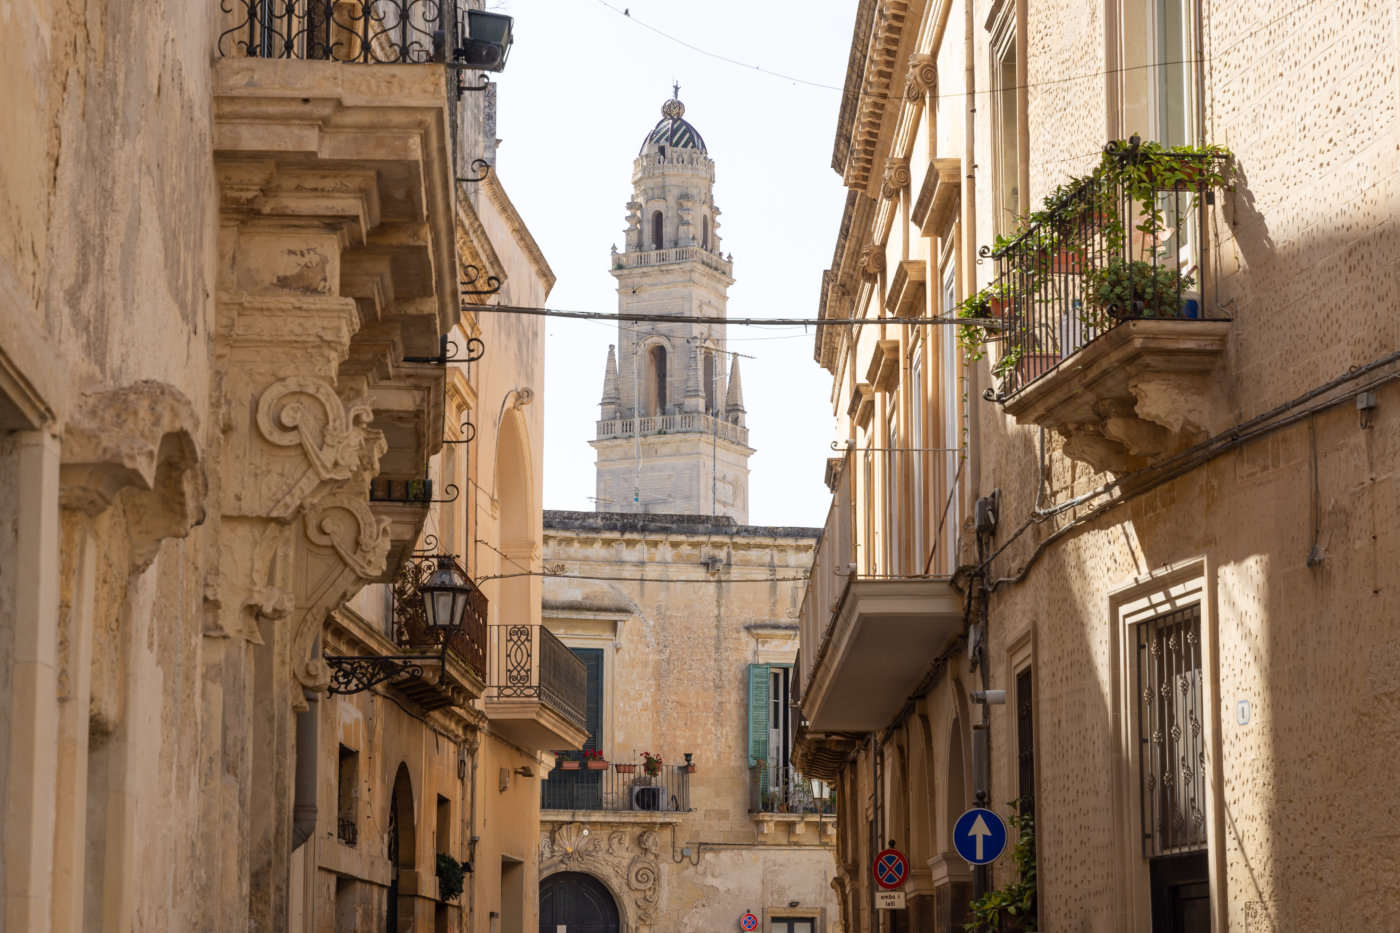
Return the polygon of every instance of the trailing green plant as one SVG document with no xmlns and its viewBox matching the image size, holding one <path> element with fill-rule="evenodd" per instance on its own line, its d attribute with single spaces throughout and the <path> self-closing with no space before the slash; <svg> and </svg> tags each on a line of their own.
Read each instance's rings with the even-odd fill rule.
<svg viewBox="0 0 1400 933">
<path fill-rule="evenodd" d="M 436 858 L 436 873 L 438 881 L 438 890 L 439 898 L 446 903 L 456 901 L 463 891 L 465 876 L 467 869 L 467 863 L 460 862 L 450 855 L 443 853 L 439 853 Z"/>
<path fill-rule="evenodd" d="M 1085 296 L 1089 305 L 1081 316 L 1086 324 L 1102 327 L 1108 324 L 1110 318 L 1149 317 L 1181 317 L 1184 292 L 1194 288 L 1194 276 L 1182 275 L 1178 269 L 1168 266 L 1158 266 L 1143 260 L 1128 262 L 1113 258 L 1105 266 L 1092 270 L 1085 278 Z"/>
<path fill-rule="evenodd" d="M 1018 800 L 1008 804 L 1017 810 L 1009 821 L 1018 831 L 1018 837 L 1012 851 L 1016 877 L 1000 887 L 989 891 L 970 904 L 968 921 L 964 924 L 964 933 L 1029 933 L 1037 928 L 1037 888 L 1035 831 L 1033 815 L 1024 811 Z"/>
</svg>

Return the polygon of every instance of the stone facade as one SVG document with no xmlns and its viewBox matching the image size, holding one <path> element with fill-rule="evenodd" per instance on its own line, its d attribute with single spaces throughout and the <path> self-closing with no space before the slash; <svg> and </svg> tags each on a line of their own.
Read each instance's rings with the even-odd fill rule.
<svg viewBox="0 0 1400 933">
<path fill-rule="evenodd" d="M 424 677 L 443 689 L 457 711 L 428 717 L 392 713 L 382 699 L 326 700 L 334 651 L 393 652 L 394 642 L 359 624 L 347 605 L 366 587 L 390 580 L 422 534 L 428 504 L 401 491 L 424 479 L 443 446 L 446 384 L 439 339 L 463 322 L 459 282 L 469 265 L 501 276 L 501 266 L 476 254 L 495 238 L 523 256 L 520 225 L 457 183 L 479 149 L 480 100 L 453 101 L 446 67 L 378 40 L 355 62 L 346 61 L 354 36 L 334 54 L 297 45 L 292 58 L 250 58 L 248 15 L 271 17 L 270 29 L 297 27 L 300 5 L 216 3 L 94 4 L 80 14 L 30 2 L 9 10 L 22 54 L 4 57 L 0 82 L 11 103 L 0 117 L 0 198 L 8 217 L 0 242 L 0 722 L 0 885 L 5 897 L 0 929 L 15 931 L 329 929 L 385 924 L 385 889 L 394 882 L 382 821 L 399 762 L 407 762 L 414 794 L 401 796 L 400 821 L 436 826 L 438 794 L 449 799 L 451 847 L 462 846 L 460 819 L 472 796 L 435 730 L 467 746 L 484 721 L 469 699 L 489 686 L 449 677 L 446 653 Z M 361 751 L 361 849 L 337 851 L 337 744 Z M 397 879 L 420 929 L 434 920 L 431 834 L 422 831 Z M 514 363 L 498 379 L 522 386 L 538 378 L 540 336 L 501 328 L 497 350 Z M 514 257 L 520 301 L 542 301 L 549 275 Z M 533 852 L 535 825 L 529 804 L 514 851 Z M 538 490 L 521 521 L 539 537 Z M 373 892 L 341 891 L 337 879 L 368 882 Z M 496 227 L 463 245 L 471 225 Z"/>
<path fill-rule="evenodd" d="M 704 516 L 545 512 L 545 562 L 558 572 L 546 578 L 544 614 L 549 625 L 570 647 L 600 651 L 601 709 L 592 746 L 612 765 L 594 781 L 595 792 L 568 795 L 567 772 L 554 770 L 547 785 L 540 843 L 541 875 L 578 871 L 602 880 L 618 905 L 622 931 L 696 931 L 727 928 L 751 910 L 768 930 L 785 918 L 808 918 L 815 933 L 841 930 L 830 885 L 835 824 L 823 791 L 779 773 L 787 757 L 772 746 L 778 767 L 751 767 L 752 670 L 761 666 L 766 690 L 770 670 L 789 670 L 797 650 L 795 614 L 815 539 L 814 529 L 744 526 Z M 642 751 L 655 752 L 665 761 L 656 778 L 648 780 L 640 764 Z M 635 789 L 661 787 L 667 799 L 657 807 Z"/>
<path fill-rule="evenodd" d="M 976 888 L 1013 884 L 1017 866 L 1005 855 L 980 878 L 954 850 L 953 821 L 979 797 L 1004 817 L 1033 806 L 1038 850 L 1038 928 L 1045 931 L 1292 930 L 1387 927 L 1386 904 L 1337 884 L 1326 855 L 1349 843 L 1377 856 L 1357 863 L 1358 887 L 1386 891 L 1393 850 L 1374 816 L 1396 806 L 1388 762 L 1397 747 L 1389 582 L 1377 573 L 1396 543 L 1390 496 L 1396 331 L 1388 311 L 1397 234 L 1394 7 L 1326 3 L 1260 31 L 1277 13 L 1263 4 L 1057 4 L 867 0 L 856 5 L 856 27 L 833 164 L 851 189 L 819 310 L 824 318 L 869 318 L 869 327 L 820 327 L 815 356 L 833 375 L 839 437 L 852 451 L 827 468 L 836 496 L 802 612 L 802 706 L 811 724 L 794 754 L 803 769 L 837 782 L 841 912 L 850 930 L 959 930 Z M 1143 252 L 1153 262 L 1190 264 L 1200 296 L 1198 318 L 1126 321 L 1071 350 L 1061 328 L 1053 367 L 1022 368 L 999 342 L 968 364 L 948 326 L 902 326 L 888 316 L 935 317 L 998 279 L 999 262 L 977 252 L 1058 186 L 1098 165 L 1106 141 L 1135 134 L 1169 143 L 1222 143 L 1233 152 L 1227 185 L 1200 193 L 1202 211 Z M 913 665 L 881 653 L 859 633 L 881 622 L 882 579 L 901 579 L 943 631 Z M 912 859 L 908 909 L 898 916 L 869 909 L 873 848 L 892 838 Z M 1336 787 L 1358 788 L 1365 805 L 1337 806 Z M 973 702 L 982 689 L 1006 691 L 1004 706 Z M 1075 289 L 1074 270 L 1055 269 L 1055 288 Z M 1188 918 L 1173 928 L 1162 911 Z"/>
</svg>

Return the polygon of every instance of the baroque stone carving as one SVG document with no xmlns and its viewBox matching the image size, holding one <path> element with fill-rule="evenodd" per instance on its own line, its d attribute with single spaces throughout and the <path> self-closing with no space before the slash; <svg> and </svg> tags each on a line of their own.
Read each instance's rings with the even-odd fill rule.
<svg viewBox="0 0 1400 933">
<path fill-rule="evenodd" d="M 653 925 L 659 900 L 660 867 L 658 861 L 661 845 L 660 834 L 654 830 L 643 830 L 633 837 L 631 833 L 618 829 L 606 830 L 577 823 L 558 825 L 551 833 L 543 834 L 540 847 L 541 877 L 560 871 L 582 871 L 597 877 L 616 895 L 630 895 L 630 904 L 618 904 L 628 909 L 631 920 L 630 927 L 635 930 L 647 930 Z M 606 831 L 607 843 L 602 842 Z"/>
<path fill-rule="evenodd" d="M 928 94 L 936 94 L 937 82 L 937 68 L 932 55 L 925 53 L 916 53 L 909 57 L 909 68 L 906 78 L 906 98 L 911 101 L 922 103 Z"/>
<path fill-rule="evenodd" d="M 886 259 L 884 247 L 876 245 L 871 245 L 862 248 L 860 255 L 860 273 L 863 280 L 869 282 L 877 281 L 880 274 L 886 270 Z"/>
<path fill-rule="evenodd" d="M 112 506 L 121 492 L 129 490 L 132 498 L 125 512 L 131 570 L 139 572 L 151 564 L 162 539 L 186 536 L 191 528 L 204 520 L 205 477 L 197 439 L 200 430 L 192 403 L 177 389 L 163 382 L 142 381 L 111 391 L 86 394 L 79 399 L 65 426 L 60 474 L 60 501 L 62 506 L 94 517 Z"/>
<path fill-rule="evenodd" d="M 285 447 L 301 446 L 310 468 L 286 492 L 270 512 L 273 517 L 288 516 L 298 508 L 320 483 L 348 479 L 364 462 L 367 442 L 374 434 L 367 427 L 374 417 L 369 403 L 363 399 L 345 406 L 329 385 L 313 377 L 291 376 L 274 383 L 260 395 L 255 419 L 260 434 L 272 444 Z M 385 447 L 382 438 L 378 438 L 376 457 Z"/>
<path fill-rule="evenodd" d="M 889 200 L 898 196 L 899 192 L 909 185 L 911 181 L 911 173 L 908 158 L 891 158 L 886 160 L 882 183 L 881 195 L 884 199 Z"/>
</svg>

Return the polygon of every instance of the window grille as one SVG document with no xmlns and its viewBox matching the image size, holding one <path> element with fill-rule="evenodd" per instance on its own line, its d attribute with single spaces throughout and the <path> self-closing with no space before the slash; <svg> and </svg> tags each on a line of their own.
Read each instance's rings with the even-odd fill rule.
<svg viewBox="0 0 1400 933">
<path fill-rule="evenodd" d="M 1205 745 L 1200 623 L 1200 606 L 1196 605 L 1152 619 L 1137 626 L 1138 668 L 1138 719 L 1140 750 L 1140 775 L 1144 857 L 1195 851 L 1206 847 L 1205 796 Z"/>
</svg>

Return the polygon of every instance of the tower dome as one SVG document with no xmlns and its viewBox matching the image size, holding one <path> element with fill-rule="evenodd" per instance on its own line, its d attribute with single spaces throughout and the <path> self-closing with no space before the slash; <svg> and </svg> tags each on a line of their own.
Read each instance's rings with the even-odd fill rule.
<svg viewBox="0 0 1400 933">
<path fill-rule="evenodd" d="M 703 154 L 708 154 L 702 137 L 689 122 L 683 119 L 685 106 L 678 98 L 678 86 L 675 90 L 676 96 L 666 101 L 661 108 L 662 118 L 644 139 L 638 154 L 644 151 L 648 145 L 667 145 L 678 148 L 688 148 L 697 150 Z"/>
</svg>

